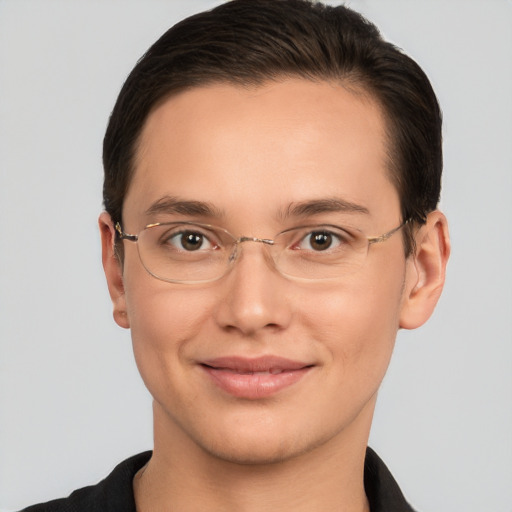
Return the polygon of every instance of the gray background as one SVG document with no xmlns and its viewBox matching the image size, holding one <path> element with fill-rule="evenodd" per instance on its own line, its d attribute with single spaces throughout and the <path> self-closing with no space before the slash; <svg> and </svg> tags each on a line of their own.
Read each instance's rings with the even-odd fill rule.
<svg viewBox="0 0 512 512">
<path fill-rule="evenodd" d="M 219 3 L 210 0 L 146 1 L 0 0 L 0 510 L 9 510 L 69 493 L 72 489 L 98 481 L 121 459 L 152 446 L 150 401 L 132 361 L 129 333 L 118 328 L 111 319 L 111 307 L 102 273 L 96 219 L 101 209 L 101 142 L 107 118 L 123 80 L 139 56 L 169 26 L 186 15 Z M 445 118 L 445 171 L 442 207 L 450 219 L 453 250 L 445 292 L 431 321 L 418 331 L 400 333 L 395 356 L 381 392 L 371 442 L 390 467 L 410 501 L 421 511 L 444 512 L 512 511 L 512 286 L 510 225 L 512 220 L 512 4 L 505 0 L 361 0 L 348 3 L 368 15 L 388 37 L 419 61 L 431 78 L 443 107 Z"/>
</svg>

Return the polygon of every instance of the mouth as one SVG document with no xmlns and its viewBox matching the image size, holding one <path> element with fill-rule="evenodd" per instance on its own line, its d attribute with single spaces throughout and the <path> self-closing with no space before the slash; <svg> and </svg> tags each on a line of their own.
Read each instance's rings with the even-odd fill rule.
<svg viewBox="0 0 512 512">
<path fill-rule="evenodd" d="M 199 364 L 214 384 L 225 392 L 235 397 L 255 400 L 269 397 L 299 382 L 315 365 L 307 363 L 296 361 L 274 356 L 265 356 L 257 358 L 227 357 L 205 361 Z"/>
</svg>

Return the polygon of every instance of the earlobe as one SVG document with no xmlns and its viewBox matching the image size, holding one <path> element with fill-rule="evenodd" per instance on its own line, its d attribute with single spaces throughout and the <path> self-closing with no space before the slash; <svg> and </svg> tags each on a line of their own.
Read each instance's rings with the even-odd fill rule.
<svg viewBox="0 0 512 512">
<path fill-rule="evenodd" d="M 130 328 L 127 312 L 125 293 L 123 280 L 122 265 L 115 253 L 115 230 L 110 215 L 104 211 L 100 216 L 98 220 L 102 245 L 102 261 L 109 292 L 113 305 L 113 313 L 114 319 L 119 326 L 126 328 Z"/>
<path fill-rule="evenodd" d="M 405 329 L 414 329 L 426 322 L 433 312 L 443 289 L 445 278 L 446 267 L 450 252 L 450 244 L 447 221 L 445 216 L 437 210 L 428 214 L 426 223 L 418 231 L 415 236 L 416 244 L 414 254 L 408 258 L 404 293 L 403 298 L 399 326 Z"/>
</svg>

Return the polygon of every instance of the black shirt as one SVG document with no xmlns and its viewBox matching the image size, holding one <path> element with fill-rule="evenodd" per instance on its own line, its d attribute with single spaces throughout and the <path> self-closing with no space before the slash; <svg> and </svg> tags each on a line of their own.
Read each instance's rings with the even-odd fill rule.
<svg viewBox="0 0 512 512">
<path fill-rule="evenodd" d="M 86 487 L 75 491 L 67 498 L 60 499 L 29 507 L 20 512 L 136 512 L 132 483 L 134 477 L 138 470 L 144 466 L 151 457 L 152 452 L 148 451 L 129 458 L 118 465 L 110 475 L 96 485 Z M 372 449 L 368 448 L 366 453 L 364 477 L 365 490 L 369 501 L 371 512 L 415 512 L 406 501 L 396 482 L 383 462 Z"/>
</svg>

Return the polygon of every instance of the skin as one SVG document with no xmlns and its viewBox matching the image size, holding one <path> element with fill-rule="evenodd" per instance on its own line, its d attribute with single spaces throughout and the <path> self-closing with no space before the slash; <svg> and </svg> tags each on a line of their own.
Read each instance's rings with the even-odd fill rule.
<svg viewBox="0 0 512 512">
<path fill-rule="evenodd" d="M 401 233 L 370 247 L 365 264 L 356 274 L 325 282 L 300 282 L 283 277 L 270 265 L 260 244 L 247 243 L 231 272 L 216 282 L 198 285 L 173 284 L 154 279 L 141 265 L 135 244 L 126 241 L 123 267 L 113 254 L 113 226 L 107 213 L 100 215 L 104 265 L 117 324 L 131 329 L 136 363 L 154 400 L 155 445 L 153 458 L 133 482 L 138 510 L 223 511 L 282 510 L 369 510 L 362 481 L 364 458 L 377 392 L 388 366 L 398 328 L 416 328 L 429 318 L 441 293 L 449 247 L 446 219 L 436 210 L 416 235 L 416 254 L 405 259 Z M 149 222 L 191 220 L 219 225 L 234 234 L 270 238 L 283 229 L 307 222 L 355 225 L 369 236 L 377 236 L 401 224 L 399 197 L 387 174 L 385 121 L 378 105 L 367 96 L 348 91 L 338 84 L 289 79 L 249 89 L 222 84 L 192 89 L 170 98 L 149 115 L 141 137 L 134 176 L 123 207 L 123 230 L 136 234 Z M 224 356 L 256 357 L 270 354 L 306 362 L 314 367 L 298 382 L 267 398 L 252 400 L 234 397 L 214 385 L 197 362 Z M 295 203 L 336 198 L 363 206 L 368 212 L 323 212 L 307 215 L 282 215 Z M 161 212 L 147 216 L 147 209 L 165 196 L 210 203 L 216 209 L 207 215 Z"/>
</svg>

